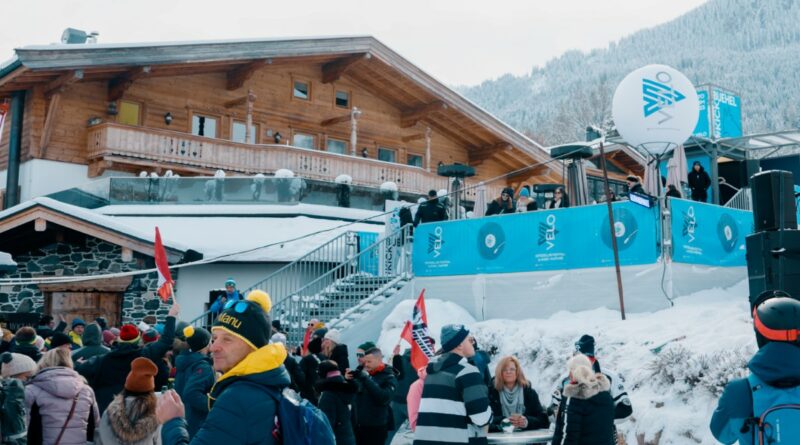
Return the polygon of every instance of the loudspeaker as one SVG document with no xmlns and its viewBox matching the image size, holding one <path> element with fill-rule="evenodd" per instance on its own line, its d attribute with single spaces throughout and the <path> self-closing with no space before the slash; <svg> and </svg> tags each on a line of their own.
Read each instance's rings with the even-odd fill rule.
<svg viewBox="0 0 800 445">
<path fill-rule="evenodd" d="M 784 230 L 780 231 L 764 231 L 752 234 L 746 237 L 746 250 L 751 310 L 757 298 L 762 292 L 769 290 L 783 290 L 796 299 L 800 299 L 800 230 Z"/>
<path fill-rule="evenodd" d="M 787 229 L 796 230 L 797 226 L 796 206 L 793 189 L 794 182 L 792 172 L 772 170 L 755 174 L 751 179 L 753 211 L 755 226 L 755 232 Z"/>
</svg>

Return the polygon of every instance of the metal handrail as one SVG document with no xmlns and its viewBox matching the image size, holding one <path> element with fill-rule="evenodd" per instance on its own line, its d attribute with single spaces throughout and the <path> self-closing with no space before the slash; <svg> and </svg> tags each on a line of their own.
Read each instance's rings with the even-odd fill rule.
<svg viewBox="0 0 800 445">
<path fill-rule="evenodd" d="M 752 210 L 752 195 L 750 187 L 743 187 L 736 192 L 733 197 L 726 202 L 723 207 L 725 207 L 748 211 Z"/>
<path fill-rule="evenodd" d="M 344 312 L 366 299 L 370 298 L 386 284 L 401 275 L 410 274 L 411 225 L 407 225 L 384 237 L 365 249 L 354 255 L 350 259 L 295 290 L 290 296 L 273 305 L 272 310 L 272 319 L 280 319 L 282 325 L 289 333 L 288 341 L 295 344 L 301 340 L 306 323 L 313 318 L 326 322 L 337 318 Z M 389 264 L 389 257 L 393 263 Z M 377 271 L 373 266 L 377 264 Z"/>
</svg>

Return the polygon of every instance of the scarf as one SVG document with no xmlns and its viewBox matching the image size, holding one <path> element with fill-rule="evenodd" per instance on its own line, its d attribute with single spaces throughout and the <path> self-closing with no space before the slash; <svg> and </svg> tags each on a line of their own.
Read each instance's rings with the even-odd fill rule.
<svg viewBox="0 0 800 445">
<path fill-rule="evenodd" d="M 500 399 L 503 417 L 508 417 L 514 414 L 525 414 L 525 409 L 523 389 L 520 385 L 515 385 L 513 389 L 509 390 L 504 387 L 500 392 Z"/>
</svg>

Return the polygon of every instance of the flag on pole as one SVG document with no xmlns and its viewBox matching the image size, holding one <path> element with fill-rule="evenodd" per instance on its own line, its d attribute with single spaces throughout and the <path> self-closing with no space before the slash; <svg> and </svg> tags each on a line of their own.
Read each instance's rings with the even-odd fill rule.
<svg viewBox="0 0 800 445">
<path fill-rule="evenodd" d="M 170 272 L 166 252 L 162 242 L 158 226 L 155 229 L 155 260 L 158 276 L 158 293 L 162 300 L 165 302 L 172 296 L 174 280 L 173 282 Z"/>
<path fill-rule="evenodd" d="M 412 313 L 412 319 L 407 322 L 401 334 L 401 338 L 407 341 L 411 346 L 411 362 L 414 369 L 419 369 L 427 366 L 430 357 L 434 357 L 434 350 L 430 339 L 430 335 L 427 324 L 427 318 L 424 300 L 424 288 L 419 296 Z"/>
</svg>

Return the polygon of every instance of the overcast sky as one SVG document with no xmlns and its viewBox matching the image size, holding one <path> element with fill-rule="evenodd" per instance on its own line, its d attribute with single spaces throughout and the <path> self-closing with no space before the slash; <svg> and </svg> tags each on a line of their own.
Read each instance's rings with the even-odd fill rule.
<svg viewBox="0 0 800 445">
<path fill-rule="evenodd" d="M 707 0 L 403 0 L 399 1 L 365 0 L 247 1 L 169 0 L 5 0 L 2 6 L 4 20 L 0 28 L 0 61 L 10 58 L 15 47 L 56 42 L 65 27 L 99 31 L 102 43 L 329 35 L 373 35 L 423 69 L 449 85 L 470 85 L 508 73 L 523 74 L 570 49 L 587 50 L 600 47 L 638 30 L 668 21 L 702 4 Z"/>
</svg>

